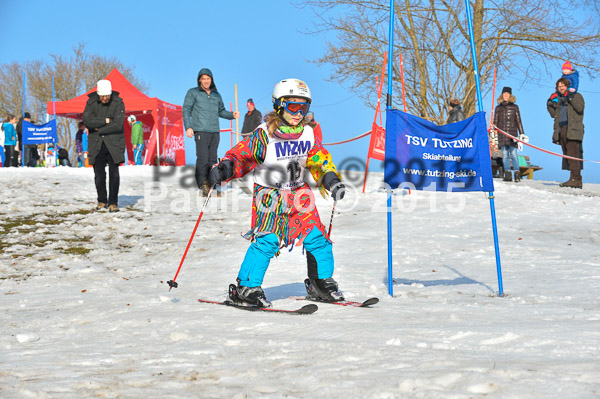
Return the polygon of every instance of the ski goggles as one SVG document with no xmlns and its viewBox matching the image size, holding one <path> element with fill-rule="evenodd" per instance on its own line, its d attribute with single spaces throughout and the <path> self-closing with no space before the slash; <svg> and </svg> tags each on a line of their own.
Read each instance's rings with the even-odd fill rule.
<svg viewBox="0 0 600 399">
<path fill-rule="evenodd" d="M 283 105 L 284 109 L 288 112 L 293 115 L 300 113 L 304 116 L 308 113 L 310 107 L 310 103 L 304 102 L 285 101 Z"/>
</svg>

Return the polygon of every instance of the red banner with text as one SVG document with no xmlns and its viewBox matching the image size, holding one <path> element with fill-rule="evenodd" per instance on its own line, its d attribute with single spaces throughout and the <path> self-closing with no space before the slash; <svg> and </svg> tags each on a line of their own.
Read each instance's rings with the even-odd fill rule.
<svg viewBox="0 0 600 399">
<path fill-rule="evenodd" d="M 157 165 L 171 165 L 180 166 L 185 165 L 185 148 L 181 106 L 174 105 L 163 101 L 159 101 L 158 108 L 155 114 L 156 121 L 155 128 L 148 143 L 148 149 L 145 160 L 145 164 Z"/>
<path fill-rule="evenodd" d="M 385 158 L 385 128 L 381 127 L 374 123 L 372 126 L 370 142 L 368 157 L 383 161 Z"/>
</svg>

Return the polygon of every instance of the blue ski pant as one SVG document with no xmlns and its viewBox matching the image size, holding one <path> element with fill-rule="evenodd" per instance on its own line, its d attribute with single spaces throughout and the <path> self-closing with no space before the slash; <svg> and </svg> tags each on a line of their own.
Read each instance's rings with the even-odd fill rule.
<svg viewBox="0 0 600 399">
<path fill-rule="evenodd" d="M 134 161 L 135 165 L 142 165 L 142 156 L 144 144 L 138 144 L 136 149 L 134 149 Z"/>
<path fill-rule="evenodd" d="M 279 251 L 279 240 L 276 234 L 270 232 L 269 234 L 258 236 L 248 249 L 238 274 L 239 284 L 240 286 L 254 287 L 261 286 L 267 269 L 271 259 Z M 334 261 L 331 242 L 326 239 L 318 229 L 313 228 L 303 241 L 305 250 L 312 256 L 312 268 L 309 260 L 309 277 L 315 277 L 321 279 L 328 278 L 332 276 L 334 268 Z M 311 276 L 311 274 L 316 274 L 316 276 Z"/>
</svg>

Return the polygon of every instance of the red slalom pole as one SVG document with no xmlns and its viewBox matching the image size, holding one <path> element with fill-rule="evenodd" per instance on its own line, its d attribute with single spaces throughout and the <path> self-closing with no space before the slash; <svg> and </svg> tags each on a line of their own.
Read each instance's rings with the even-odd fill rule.
<svg viewBox="0 0 600 399">
<path fill-rule="evenodd" d="M 492 98 L 491 117 L 490 126 L 493 125 L 493 121 L 495 105 L 496 101 L 495 97 L 496 79 L 497 69 L 495 66 L 494 71 L 493 87 Z"/>
<path fill-rule="evenodd" d="M 204 203 L 201 211 L 192 233 L 189 240 L 182 258 L 174 278 L 167 282 L 169 286 L 169 292 L 173 288 L 177 288 L 178 286 L 176 280 L 180 271 L 186 256 L 194 237 L 197 230 L 199 224 L 202 218 L 204 210 L 210 199 L 212 192 L 216 186 L 216 184 L 210 187 L 211 188 Z"/>
<path fill-rule="evenodd" d="M 490 127 L 488 128 L 488 132 L 492 132 L 492 138 L 493 138 L 498 134 L 492 131 L 494 124 L 494 112 L 496 99 L 495 98 L 496 78 L 497 68 L 494 68 L 494 78 L 493 83 L 492 100 L 492 104 L 490 116 Z M 489 147 L 490 153 L 490 157 L 492 154 L 492 152 L 496 150 L 495 139 L 493 139 Z"/>
</svg>

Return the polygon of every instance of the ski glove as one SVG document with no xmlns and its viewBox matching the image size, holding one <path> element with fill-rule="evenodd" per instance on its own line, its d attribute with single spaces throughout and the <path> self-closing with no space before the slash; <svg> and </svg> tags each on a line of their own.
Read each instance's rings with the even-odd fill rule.
<svg viewBox="0 0 600 399">
<path fill-rule="evenodd" d="M 335 172 L 327 172 L 323 177 L 322 183 L 324 188 L 330 191 L 332 196 L 336 201 L 344 198 L 345 192 L 345 187 Z"/>
<path fill-rule="evenodd" d="M 213 166 L 209 173 L 209 181 L 211 185 L 218 184 L 229 179 L 233 174 L 233 163 L 228 160 L 224 160 Z"/>
<path fill-rule="evenodd" d="M 550 97 L 550 101 L 554 102 L 558 102 L 559 94 L 555 92 L 556 93 L 553 93 Z"/>
</svg>

